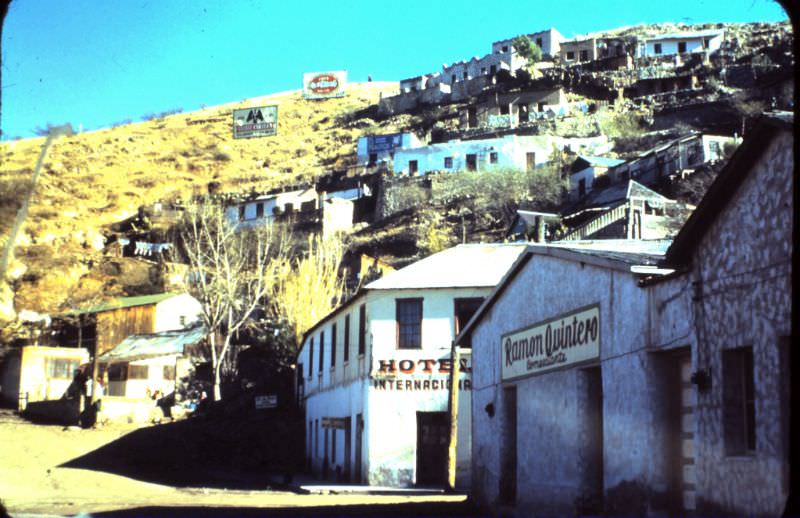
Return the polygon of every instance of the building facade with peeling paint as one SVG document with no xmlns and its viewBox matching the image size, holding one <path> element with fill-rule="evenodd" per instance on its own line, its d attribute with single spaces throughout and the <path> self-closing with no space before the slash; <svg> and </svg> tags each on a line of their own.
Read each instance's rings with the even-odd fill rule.
<svg viewBox="0 0 800 518">
<path fill-rule="evenodd" d="M 449 437 L 448 404 L 452 339 L 525 246 L 494 244 L 489 245 L 463 245 L 435 254 L 369 284 L 348 302 L 321 320 L 306 333 L 297 359 L 299 399 L 305 410 L 306 450 L 307 466 L 315 477 L 381 486 L 443 486 Z M 458 416 L 459 429 L 456 457 L 456 486 L 464 489 L 470 486 L 470 405 L 472 360 L 469 348 L 464 348 L 460 360 Z"/>
</svg>

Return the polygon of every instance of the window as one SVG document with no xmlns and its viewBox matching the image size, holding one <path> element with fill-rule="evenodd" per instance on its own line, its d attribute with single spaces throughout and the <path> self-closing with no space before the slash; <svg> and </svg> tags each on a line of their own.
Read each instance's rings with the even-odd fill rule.
<svg viewBox="0 0 800 518">
<path fill-rule="evenodd" d="M 109 381 L 125 381 L 127 378 L 127 364 L 110 364 L 107 371 Z"/>
<path fill-rule="evenodd" d="M 720 145 L 718 141 L 709 141 L 709 149 L 712 160 L 718 160 L 721 156 L 721 152 Z"/>
<path fill-rule="evenodd" d="M 536 38 L 536 44 L 541 50 L 543 46 L 543 42 L 542 38 Z"/>
<path fill-rule="evenodd" d="M 324 331 L 321 331 L 319 337 L 319 366 L 318 364 L 319 370 L 318 375 L 321 377 L 324 366 Z"/>
<path fill-rule="evenodd" d="M 334 367 L 336 363 L 337 335 L 337 324 L 334 323 L 332 326 L 331 335 L 331 367 Z"/>
<path fill-rule="evenodd" d="M 179 320 L 179 324 L 181 327 L 185 327 L 186 325 L 187 318 L 186 315 L 180 315 Z"/>
<path fill-rule="evenodd" d="M 662 46 L 660 43 L 656 43 L 655 45 L 654 43 L 654 53 L 657 54 L 661 54 L 662 52 Z"/>
<path fill-rule="evenodd" d="M 502 48 L 502 52 L 505 53 L 507 53 L 509 49 L 509 47 L 507 46 L 503 46 Z"/>
<path fill-rule="evenodd" d="M 755 451 L 756 447 L 755 428 L 755 407 L 753 361 L 752 347 L 744 347 L 735 349 L 725 350 L 722 357 L 723 379 L 723 423 L 725 447 L 727 455 L 740 455 Z"/>
<path fill-rule="evenodd" d="M 264 215 L 264 204 L 262 203 L 257 203 L 256 206 L 256 217 L 261 219 Z"/>
<path fill-rule="evenodd" d="M 491 154 L 489 155 L 491 164 L 497 164 L 498 162 L 498 152 L 494 151 L 489 153 Z"/>
<path fill-rule="evenodd" d="M 454 84 L 456 81 L 456 76 L 457 75 L 453 74 L 451 76 L 451 84 Z"/>
<path fill-rule="evenodd" d="M 486 67 L 481 67 L 480 71 L 481 75 L 486 75 L 486 71 L 487 71 Z"/>
<path fill-rule="evenodd" d="M 349 314 L 345 316 L 344 327 L 344 346 L 343 361 L 348 363 L 349 359 L 350 335 L 350 316 Z"/>
<path fill-rule="evenodd" d="M 508 104 L 501 104 L 499 107 L 501 116 L 502 115 L 508 115 L 510 112 L 510 108 Z"/>
<path fill-rule="evenodd" d="M 314 338 L 312 337 L 311 336 L 310 341 L 309 350 L 308 377 L 311 378 L 313 373 L 313 367 L 314 345 Z"/>
<path fill-rule="evenodd" d="M 575 55 L 574 51 L 567 51 L 566 54 L 566 59 L 569 60 L 573 60 L 575 59 Z"/>
<path fill-rule="evenodd" d="M 409 163 L 409 175 L 415 175 L 418 171 L 418 161 L 416 160 L 410 160 Z"/>
<path fill-rule="evenodd" d="M 447 169 L 451 169 L 453 166 L 453 157 L 445 157 L 444 160 L 444 168 Z"/>
<path fill-rule="evenodd" d="M 60 359 L 52 358 L 46 360 L 48 378 L 57 379 L 73 379 L 75 372 L 79 367 L 79 360 L 67 359 Z"/>
<path fill-rule="evenodd" d="M 678 42 L 678 52 L 681 53 L 685 53 L 687 50 L 687 46 L 686 42 L 680 41 L 682 42 Z"/>
<path fill-rule="evenodd" d="M 586 179 L 580 179 L 578 188 L 579 192 L 579 196 L 581 197 L 585 196 L 586 192 Z"/>
<path fill-rule="evenodd" d="M 588 51 L 586 50 L 581 50 L 580 53 L 580 61 L 588 61 Z"/>
<path fill-rule="evenodd" d="M 479 298 L 458 298 L 454 299 L 455 334 L 458 335 L 466 325 L 471 317 L 472 317 L 483 302 L 483 298 L 477 297 Z M 460 344 L 465 347 L 469 347 L 472 345 L 468 344 Z"/>
<path fill-rule="evenodd" d="M 145 380 L 149 378 L 149 369 L 147 365 L 128 365 L 128 380 Z"/>
<path fill-rule="evenodd" d="M 366 335 L 366 308 L 365 304 L 362 304 L 359 309 L 359 316 L 358 339 L 358 355 L 365 355 Z"/>
<path fill-rule="evenodd" d="M 246 206 L 242 205 L 238 207 L 239 213 L 238 217 L 240 221 L 245 219 L 245 207 Z"/>
<path fill-rule="evenodd" d="M 377 162 L 377 153 L 369 153 L 369 160 L 368 165 L 370 166 L 374 166 Z"/>
<path fill-rule="evenodd" d="M 463 73 L 463 79 L 466 80 L 468 79 L 468 73 L 469 72 L 465 71 Z"/>
<path fill-rule="evenodd" d="M 496 74 L 497 69 L 496 65 L 491 65 L 490 68 L 490 74 L 492 75 Z"/>
<path fill-rule="evenodd" d="M 415 299 L 396 299 L 396 306 L 397 330 L 398 342 L 398 348 L 421 348 L 422 298 Z"/>
<path fill-rule="evenodd" d="M 168 365 L 164 365 L 166 366 L 163 366 L 163 379 L 167 381 L 174 381 L 176 376 L 176 370 L 175 366 Z"/>
</svg>

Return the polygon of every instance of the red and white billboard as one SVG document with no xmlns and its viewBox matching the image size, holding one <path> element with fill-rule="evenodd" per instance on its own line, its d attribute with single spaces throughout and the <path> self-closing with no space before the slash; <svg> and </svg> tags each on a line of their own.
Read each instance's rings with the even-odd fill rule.
<svg viewBox="0 0 800 518">
<path fill-rule="evenodd" d="M 347 83 L 347 71 L 334 71 L 330 72 L 304 73 L 303 94 L 305 99 L 320 99 L 344 97 Z"/>
</svg>

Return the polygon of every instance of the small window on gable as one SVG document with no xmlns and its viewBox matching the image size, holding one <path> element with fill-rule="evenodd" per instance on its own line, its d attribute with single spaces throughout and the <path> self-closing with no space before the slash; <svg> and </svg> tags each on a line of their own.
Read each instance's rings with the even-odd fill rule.
<svg viewBox="0 0 800 518">
<path fill-rule="evenodd" d="M 727 455 L 740 455 L 754 452 L 756 448 L 754 372 L 752 347 L 743 347 L 735 349 L 724 350 L 722 354 L 723 398 L 723 428 L 725 449 Z"/>
</svg>

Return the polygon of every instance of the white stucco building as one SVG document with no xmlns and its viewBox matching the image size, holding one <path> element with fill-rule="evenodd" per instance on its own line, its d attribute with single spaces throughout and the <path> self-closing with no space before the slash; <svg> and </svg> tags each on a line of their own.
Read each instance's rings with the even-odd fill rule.
<svg viewBox="0 0 800 518">
<path fill-rule="evenodd" d="M 283 213 L 293 211 L 300 211 L 305 207 L 310 205 L 314 210 L 318 206 L 318 195 L 314 187 L 310 188 L 273 194 L 266 194 L 252 199 L 231 204 L 225 209 L 228 220 L 245 228 L 269 223 L 274 219 L 276 212 Z"/>
<path fill-rule="evenodd" d="M 391 162 L 395 154 L 396 150 L 420 147 L 422 145 L 418 138 L 412 133 L 393 133 L 395 134 L 373 135 L 368 135 L 360 137 L 357 142 L 357 164 L 363 166 L 373 166 L 383 162 Z"/>
<path fill-rule="evenodd" d="M 554 149 L 568 148 L 574 151 L 605 152 L 609 146 L 607 137 L 567 138 L 549 135 L 519 136 L 513 134 L 498 138 L 474 140 L 457 140 L 410 149 L 403 149 L 396 151 L 394 159 L 394 173 L 401 174 L 414 175 L 437 171 L 486 171 L 505 168 L 530 169 L 548 162 Z"/>
<path fill-rule="evenodd" d="M 680 32 L 660 35 L 640 42 L 638 52 L 640 57 L 649 57 L 676 54 L 700 52 L 706 52 L 710 53 L 720 48 L 721 45 L 724 40 L 724 30 L 721 29 L 717 30 L 693 31 Z"/>
<path fill-rule="evenodd" d="M 461 245 L 430 256 L 369 284 L 346 303 L 315 324 L 305 335 L 297 358 L 298 378 L 298 395 L 305 409 L 306 455 L 308 466 L 315 476 L 385 486 L 442 485 L 444 481 L 449 422 L 447 417 L 451 345 L 456 334 L 523 249 L 522 245 L 487 244 L 483 245 Z M 456 485 L 464 489 L 470 485 L 470 405 L 472 360 L 470 348 L 463 348 L 461 356 Z"/>
</svg>

